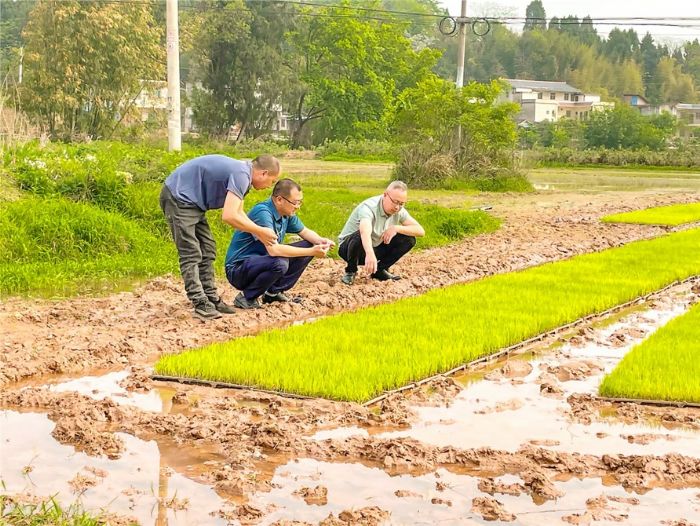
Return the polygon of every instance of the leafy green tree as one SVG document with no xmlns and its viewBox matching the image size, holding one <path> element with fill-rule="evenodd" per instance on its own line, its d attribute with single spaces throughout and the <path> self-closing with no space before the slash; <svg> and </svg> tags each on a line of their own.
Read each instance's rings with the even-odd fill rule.
<svg viewBox="0 0 700 526">
<path fill-rule="evenodd" d="M 625 94 L 640 94 L 644 92 L 644 87 L 642 77 L 642 72 L 639 64 L 632 60 L 627 60 L 615 67 L 615 75 L 608 80 L 607 84 L 611 95 L 617 97 L 621 97 Z"/>
<path fill-rule="evenodd" d="M 299 74 L 300 81 L 289 104 L 294 116 L 295 127 L 292 136 L 292 146 L 302 144 L 308 123 L 313 123 L 315 135 L 311 141 L 317 143 L 331 137 L 341 140 L 352 138 L 383 138 L 387 136 L 394 100 L 399 93 L 424 78 L 436 63 L 439 53 L 430 49 L 415 51 L 405 33 L 406 25 L 399 22 L 384 24 L 369 15 L 360 14 L 350 17 L 339 17 L 335 8 L 312 9 L 303 7 L 301 13 L 308 15 L 290 34 L 291 53 L 290 70 Z M 378 6 L 376 2 L 369 4 L 363 2 L 364 7 Z"/>
<path fill-rule="evenodd" d="M 404 145 L 403 156 L 398 165 L 406 167 L 408 174 L 415 172 L 409 165 L 416 162 L 425 168 L 443 159 L 442 165 L 447 171 L 443 173 L 438 169 L 416 170 L 421 174 L 419 183 L 425 183 L 429 186 L 440 183 L 441 176 L 480 177 L 509 166 L 511 161 L 510 153 L 517 140 L 516 130 L 513 118 L 518 110 L 518 104 L 498 101 L 504 86 L 497 82 L 486 84 L 472 82 L 458 90 L 452 82 L 431 76 L 419 82 L 417 86 L 406 90 L 400 95 L 395 122 L 397 140 Z M 455 130 L 461 126 L 460 141 L 455 141 Z"/>
<path fill-rule="evenodd" d="M 623 30 L 616 27 L 610 31 L 607 41 L 605 41 L 603 47 L 604 53 L 612 62 L 623 62 L 636 57 L 639 50 L 639 42 L 637 33 L 633 29 Z"/>
<path fill-rule="evenodd" d="M 21 33 L 27 21 L 29 12 L 34 8 L 37 0 L 26 0 L 21 2 L 9 0 L 0 0 L 0 83 L 4 82 L 5 78 L 8 74 L 17 79 L 20 60 L 24 43 Z"/>
<path fill-rule="evenodd" d="M 542 30 L 543 31 L 547 29 L 546 13 L 541 0 L 532 0 L 526 8 L 526 20 L 522 31 Z"/>
<path fill-rule="evenodd" d="M 700 86 L 700 41 L 696 39 L 691 42 L 686 42 L 683 46 L 683 55 L 682 68 L 684 72 L 692 76 L 696 86 Z"/>
<path fill-rule="evenodd" d="M 678 103 L 681 102 L 695 102 L 698 96 L 692 76 L 683 72 L 679 63 L 674 59 L 670 57 L 663 57 L 659 62 L 656 73 L 656 77 L 659 83 L 659 97 L 662 102 Z"/>
<path fill-rule="evenodd" d="M 235 124 L 240 125 L 238 138 L 244 136 L 256 137 L 269 132 L 286 93 L 291 89 L 292 80 L 288 69 L 283 66 L 285 45 L 284 34 L 290 23 L 292 6 L 278 3 L 246 2 L 242 0 L 207 2 L 202 7 L 200 29 L 194 42 L 193 61 L 203 88 L 193 90 L 193 109 L 195 122 L 206 133 L 221 137 L 226 136 L 230 127 Z"/>
<path fill-rule="evenodd" d="M 25 40 L 24 65 L 24 79 L 21 90 L 23 109 L 34 118 L 54 137 L 68 138 L 79 132 L 94 137 L 109 137 L 132 106 L 142 87 L 142 80 L 162 80 L 164 71 L 164 48 L 160 45 L 162 29 L 155 26 L 150 8 L 147 4 L 128 2 L 84 2 L 76 0 L 40 0 L 31 12 L 23 34 Z"/>
<path fill-rule="evenodd" d="M 594 112 L 586 124 L 584 135 L 586 146 L 590 148 L 641 149 L 659 150 L 665 146 L 666 142 L 675 129 L 675 121 L 671 116 L 644 117 L 634 108 L 625 104 L 619 104 L 613 109 L 600 112 Z"/>
</svg>

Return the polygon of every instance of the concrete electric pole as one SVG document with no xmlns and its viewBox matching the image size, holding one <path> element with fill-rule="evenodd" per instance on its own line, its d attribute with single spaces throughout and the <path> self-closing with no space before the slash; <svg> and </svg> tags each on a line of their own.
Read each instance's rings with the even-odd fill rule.
<svg viewBox="0 0 700 526">
<path fill-rule="evenodd" d="M 180 79 L 179 62 L 179 41 L 178 18 L 178 0 L 166 0 L 167 62 L 168 106 L 168 137 L 169 151 L 181 151 Z"/>
<path fill-rule="evenodd" d="M 467 23 L 466 19 L 467 0 L 461 0 L 461 13 L 459 23 L 459 39 L 458 64 L 456 82 L 456 86 L 459 88 L 463 87 L 464 77 L 465 52 L 466 46 Z"/>
</svg>

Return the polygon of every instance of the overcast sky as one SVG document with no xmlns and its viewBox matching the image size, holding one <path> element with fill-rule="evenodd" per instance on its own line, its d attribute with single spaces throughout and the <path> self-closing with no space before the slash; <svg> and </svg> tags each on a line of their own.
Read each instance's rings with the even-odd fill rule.
<svg viewBox="0 0 700 526">
<path fill-rule="evenodd" d="M 676 42 L 700 38 L 700 0 L 640 0 L 630 1 L 598 0 L 542 0 L 548 20 L 553 16 L 561 17 L 571 15 L 575 15 L 582 18 L 588 14 L 591 18 L 638 17 L 671 18 L 676 17 L 694 17 L 698 20 L 690 21 L 668 20 L 667 23 L 686 24 L 696 27 L 628 26 L 629 22 L 619 22 L 618 27 L 626 29 L 632 27 L 637 31 L 641 38 L 648 30 L 656 40 L 664 42 Z M 531 0 L 509 0 L 487 1 L 467 0 L 467 16 L 487 15 L 491 16 L 498 15 L 524 17 L 527 6 Z M 441 4 L 449 9 L 451 15 L 459 15 L 461 7 L 461 0 L 440 0 Z M 605 37 L 613 26 L 597 26 L 598 33 Z M 519 31 L 522 26 L 508 26 Z"/>
</svg>

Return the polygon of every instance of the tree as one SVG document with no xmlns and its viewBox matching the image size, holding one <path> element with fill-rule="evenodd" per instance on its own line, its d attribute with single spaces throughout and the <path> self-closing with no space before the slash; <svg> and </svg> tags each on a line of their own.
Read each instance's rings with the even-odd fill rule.
<svg viewBox="0 0 700 526">
<path fill-rule="evenodd" d="M 532 0 L 526 8 L 526 20 L 522 31 L 542 30 L 543 32 L 547 27 L 546 13 L 541 0 Z"/>
<path fill-rule="evenodd" d="M 411 182 L 426 186 L 441 185 L 443 178 L 456 177 L 482 177 L 492 175 L 501 169 L 510 168 L 511 158 L 509 153 L 518 141 L 513 117 L 518 112 L 518 105 L 510 102 L 498 102 L 498 97 L 504 88 L 499 82 L 484 84 L 472 82 L 460 89 L 450 82 L 431 75 L 420 82 L 416 86 L 406 90 L 400 95 L 395 122 L 397 140 L 405 146 L 399 163 L 404 177 Z M 455 130 L 461 126 L 461 141 L 455 141 Z"/>
<path fill-rule="evenodd" d="M 162 30 L 155 26 L 149 6 L 140 3 L 84 2 L 77 0 L 41 0 L 31 12 L 23 34 L 26 43 L 24 55 L 24 79 L 21 92 L 24 110 L 33 117 L 54 137 L 68 138 L 79 132 L 94 137 L 109 137 L 130 109 L 141 90 L 143 80 L 163 80 L 164 48 L 160 45 Z"/>
<path fill-rule="evenodd" d="M 603 47 L 605 55 L 613 62 L 624 62 L 625 60 L 634 59 L 637 55 L 639 48 L 639 42 L 637 34 L 633 29 L 625 30 L 621 30 L 615 26 L 611 31 Z"/>
<path fill-rule="evenodd" d="M 663 57 L 659 62 L 656 73 L 656 77 L 659 83 L 659 97 L 662 102 L 678 103 L 679 102 L 695 102 L 697 99 L 697 94 L 693 80 L 691 76 L 683 72 L 680 65 L 676 60 L 670 57 Z"/>
<path fill-rule="evenodd" d="M 291 6 L 279 3 L 245 2 L 241 0 L 229 0 L 204 4 L 199 34 L 194 44 L 195 67 L 203 89 L 195 89 L 193 95 L 193 116 L 198 126 L 205 132 L 215 136 L 225 137 L 233 124 L 240 125 L 238 137 L 246 136 L 257 137 L 269 131 L 292 81 L 289 70 L 283 66 L 285 42 L 284 38 L 285 30 L 289 25 Z"/>
<path fill-rule="evenodd" d="M 5 78 L 8 74 L 16 78 L 21 54 L 24 43 L 21 33 L 27 21 L 29 13 L 36 4 L 36 0 L 28 0 L 21 2 L 6 0 L 0 0 L 0 34 L 2 37 L 0 40 L 0 83 L 4 82 Z"/>
<path fill-rule="evenodd" d="M 627 60 L 623 63 L 615 66 L 615 75 L 607 83 L 611 94 L 616 97 L 621 97 L 625 94 L 640 94 L 644 92 L 641 67 L 635 61 L 631 60 Z"/>
<path fill-rule="evenodd" d="M 663 55 L 655 44 L 652 36 L 647 32 L 640 43 L 640 55 L 643 81 L 645 86 L 644 93 L 649 101 L 656 104 L 660 101 L 660 86 L 655 77 L 655 73 L 658 66 L 659 61 Z"/>
<path fill-rule="evenodd" d="M 288 68 L 299 74 L 300 82 L 289 105 L 295 121 L 291 144 L 296 147 L 302 142 L 307 126 L 313 122 L 316 134 L 312 142 L 319 142 L 328 137 L 343 140 L 349 138 L 383 138 L 387 136 L 394 100 L 399 93 L 424 78 L 436 63 L 439 53 L 431 49 L 414 50 L 404 33 L 407 24 L 399 22 L 383 24 L 370 15 L 360 14 L 350 17 L 338 17 L 336 8 L 312 9 L 303 7 L 301 13 L 307 15 L 290 34 L 292 52 Z"/>
<path fill-rule="evenodd" d="M 664 147 L 667 140 L 675 129 L 675 119 L 671 116 L 665 116 L 649 118 L 643 116 L 634 108 L 625 104 L 620 104 L 613 109 L 600 112 L 593 112 L 584 131 L 584 136 L 587 147 L 592 148 L 607 147 L 605 148 L 646 149 L 657 150 Z"/>
</svg>

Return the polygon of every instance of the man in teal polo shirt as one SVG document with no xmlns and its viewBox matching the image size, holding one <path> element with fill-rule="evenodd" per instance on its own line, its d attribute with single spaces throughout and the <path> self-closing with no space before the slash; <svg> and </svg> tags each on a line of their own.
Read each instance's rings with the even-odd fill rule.
<svg viewBox="0 0 700 526">
<path fill-rule="evenodd" d="M 294 286 L 310 262 L 315 257 L 326 257 L 328 250 L 335 244 L 329 239 L 320 237 L 317 233 L 305 227 L 301 220 L 294 214 L 302 206 L 303 196 L 300 186 L 290 179 L 282 179 L 277 182 L 269 199 L 254 206 L 247 216 L 255 224 L 266 229 L 272 229 L 277 235 L 277 244 L 264 244 L 254 235 L 248 232 L 236 231 L 228 249 L 225 262 L 226 275 L 231 285 L 241 291 L 234 300 L 234 306 L 244 309 L 259 308 L 261 295 L 263 303 L 286 302 L 291 300 L 285 293 Z M 296 233 L 303 240 L 289 245 L 282 244 L 286 233 Z"/>
</svg>

